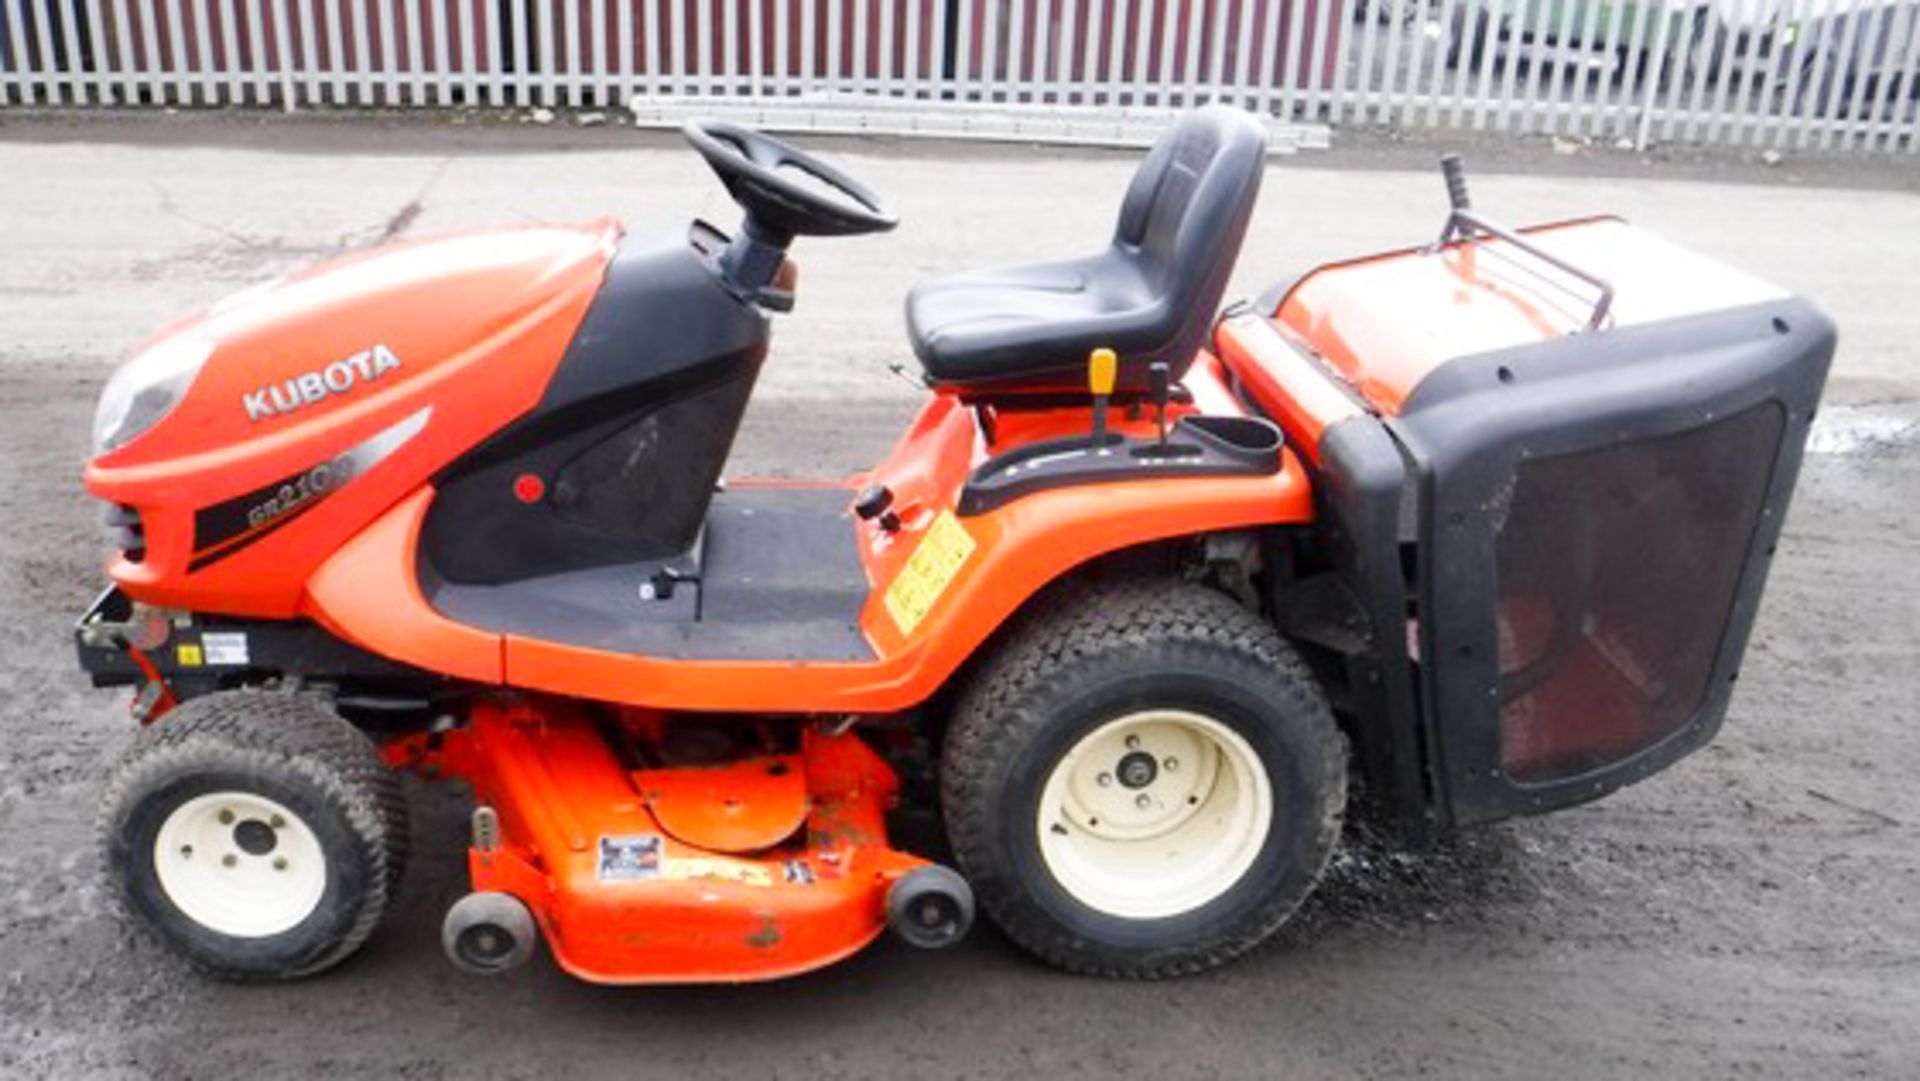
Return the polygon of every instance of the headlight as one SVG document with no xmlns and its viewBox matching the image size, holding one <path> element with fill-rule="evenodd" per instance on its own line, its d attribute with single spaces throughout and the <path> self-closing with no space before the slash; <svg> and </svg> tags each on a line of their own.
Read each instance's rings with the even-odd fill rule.
<svg viewBox="0 0 1920 1081">
<path fill-rule="evenodd" d="M 97 456 L 127 444 L 166 416 L 185 393 L 213 351 L 215 343 L 203 338 L 187 336 L 168 339 L 143 351 L 117 369 L 106 384 L 97 407 L 93 429 L 93 453 Z"/>
<path fill-rule="evenodd" d="M 1784 28 L 1781 35 L 1781 41 L 1783 46 L 1790 46 L 1794 45 L 1798 38 L 1799 32 L 1799 27 L 1797 23 L 1788 23 Z"/>
</svg>

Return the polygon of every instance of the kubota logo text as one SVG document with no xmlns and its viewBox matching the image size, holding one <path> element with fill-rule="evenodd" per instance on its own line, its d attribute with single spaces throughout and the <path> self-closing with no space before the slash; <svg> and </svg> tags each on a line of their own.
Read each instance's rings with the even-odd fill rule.
<svg viewBox="0 0 1920 1081">
<path fill-rule="evenodd" d="M 366 350 L 333 362 L 318 370 L 303 373 L 286 381 L 243 394 L 243 401 L 249 420 L 256 421 L 284 414 L 325 399 L 328 395 L 348 393 L 359 382 L 372 380 L 401 367 L 401 362 L 386 345 L 377 345 Z"/>
</svg>

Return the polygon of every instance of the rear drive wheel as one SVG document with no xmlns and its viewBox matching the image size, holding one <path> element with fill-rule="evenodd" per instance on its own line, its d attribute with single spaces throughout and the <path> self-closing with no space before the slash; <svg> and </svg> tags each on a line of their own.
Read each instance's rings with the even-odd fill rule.
<svg viewBox="0 0 1920 1081">
<path fill-rule="evenodd" d="M 310 698 L 278 693 L 233 690 L 192 700 L 142 732 L 109 782 L 101 826 L 107 870 L 124 904 L 170 946 L 213 974 L 236 979 L 283 979 L 313 974 L 346 958 L 366 939 L 386 911 L 408 850 L 404 793 L 368 739 L 346 722 Z"/>
<path fill-rule="evenodd" d="M 1345 803 L 1346 747 L 1322 694 L 1302 661 L 1266 622 L 1220 593 L 1188 582 L 1126 583 L 1075 596 L 1018 630 L 961 694 L 943 756 L 943 803 L 956 855 L 989 915 L 1016 943 L 1071 972 L 1152 979 L 1201 971 L 1246 952 L 1279 928 L 1317 881 L 1338 836 Z"/>
</svg>

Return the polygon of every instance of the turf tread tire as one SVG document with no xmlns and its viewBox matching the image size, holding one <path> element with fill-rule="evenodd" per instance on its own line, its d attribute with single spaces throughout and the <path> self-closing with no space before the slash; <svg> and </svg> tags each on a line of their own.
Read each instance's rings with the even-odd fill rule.
<svg viewBox="0 0 1920 1081">
<path fill-rule="evenodd" d="M 124 911 L 151 927 L 129 885 L 127 827 L 140 801 L 169 780 L 207 769 L 282 772 L 309 784 L 322 801 L 340 810 L 366 871 L 353 922 L 322 950 L 300 962 L 266 967 L 228 964 L 200 950 L 187 949 L 154 928 L 156 934 L 202 969 L 221 978 L 239 981 L 284 980 L 312 975 L 338 964 L 364 944 L 382 920 L 396 896 L 411 849 L 408 807 L 400 779 L 365 735 L 313 696 L 286 692 L 248 689 L 218 692 L 190 700 L 140 731 L 106 784 L 98 830 L 112 893 Z"/>
<path fill-rule="evenodd" d="M 1064 587 L 1012 630 L 1001 647 L 978 668 L 958 698 L 942 754 L 942 805 L 955 855 L 989 916 L 1018 945 L 1056 967 L 1078 974 L 1133 980 L 1153 980 L 1195 974 L 1228 963 L 1272 936 L 1317 884 L 1342 830 L 1347 790 L 1347 744 L 1309 667 L 1267 621 L 1221 592 L 1178 578 Z M 1049 723 L 1047 705 L 1080 674 L 1116 657 L 1156 652 L 1169 656 L 1209 653 L 1303 724 L 1314 751 L 1310 862 L 1287 888 L 1278 890 L 1228 934 L 1186 946 L 1150 951 L 1113 951 L 1075 935 L 1027 902 L 994 850 L 1006 776 L 1029 735 Z"/>
</svg>

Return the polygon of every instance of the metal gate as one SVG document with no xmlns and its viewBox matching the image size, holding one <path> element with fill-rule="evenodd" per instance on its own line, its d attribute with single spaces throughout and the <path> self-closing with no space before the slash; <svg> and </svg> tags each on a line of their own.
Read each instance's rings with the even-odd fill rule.
<svg viewBox="0 0 1920 1081">
<path fill-rule="evenodd" d="M 780 127 L 1136 143 L 1159 125 L 1165 110 L 1224 99 L 1273 118 L 1293 142 L 1313 140 L 1319 124 L 1546 133 L 1565 138 L 1905 152 L 1920 150 L 1920 0 L 0 0 L 0 106 L 530 107 L 635 110 L 642 122 L 667 123 L 694 112 L 739 111 Z"/>
</svg>

